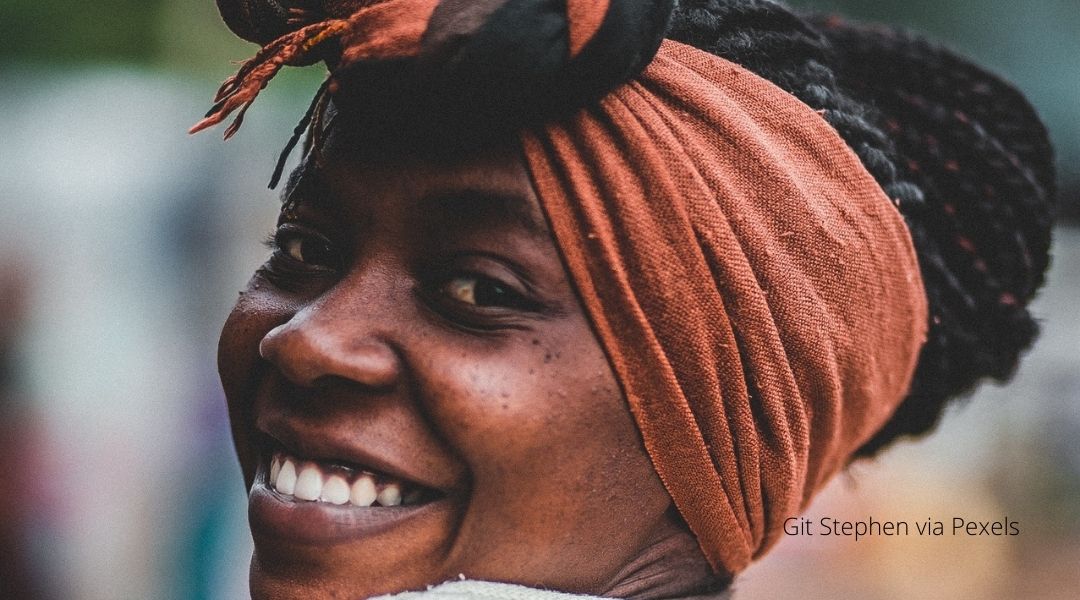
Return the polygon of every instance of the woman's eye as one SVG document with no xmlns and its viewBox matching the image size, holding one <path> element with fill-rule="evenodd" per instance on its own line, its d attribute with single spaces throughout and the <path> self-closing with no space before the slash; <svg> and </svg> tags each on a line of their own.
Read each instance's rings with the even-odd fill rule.
<svg viewBox="0 0 1080 600">
<path fill-rule="evenodd" d="M 290 257 L 299 262 L 304 262 L 303 243 L 300 237 L 294 237 L 286 240 L 283 249 Z"/>
<path fill-rule="evenodd" d="M 477 276 L 459 276 L 445 282 L 442 287 L 442 292 L 454 300 L 462 303 L 480 307 L 521 307 L 524 303 L 524 299 L 508 287 L 494 280 Z"/>
<path fill-rule="evenodd" d="M 313 234 L 294 230 L 279 230 L 275 237 L 274 245 L 279 253 L 298 263 L 308 266 L 327 268 L 336 268 L 338 259 L 337 255 L 329 243 L 325 239 Z"/>
</svg>

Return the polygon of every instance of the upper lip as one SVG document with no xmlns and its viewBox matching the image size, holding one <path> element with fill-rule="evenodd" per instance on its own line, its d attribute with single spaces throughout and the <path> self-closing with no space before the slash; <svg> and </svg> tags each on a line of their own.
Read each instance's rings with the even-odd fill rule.
<svg viewBox="0 0 1080 600">
<path fill-rule="evenodd" d="M 377 472 L 411 484 L 435 490 L 447 495 L 453 492 L 453 486 L 445 482 L 437 481 L 434 474 L 423 473 L 399 460 L 383 455 L 375 451 L 357 446 L 354 439 L 349 443 L 326 431 L 310 431 L 305 427 L 290 422 L 277 420 L 258 425 L 257 431 L 299 458 L 335 463 L 341 463 L 364 470 Z"/>
</svg>

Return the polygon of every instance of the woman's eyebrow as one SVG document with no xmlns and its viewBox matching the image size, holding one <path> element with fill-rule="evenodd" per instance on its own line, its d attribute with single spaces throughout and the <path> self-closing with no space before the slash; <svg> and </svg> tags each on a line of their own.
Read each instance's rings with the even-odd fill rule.
<svg viewBox="0 0 1080 600">
<path fill-rule="evenodd" d="M 550 238 L 550 233 L 539 212 L 526 197 L 513 193 L 481 189 L 467 188 L 458 190 L 446 190 L 422 197 L 418 204 L 420 219 L 425 228 L 436 231 L 447 228 L 462 230 L 478 230 L 511 227 L 521 228 L 534 237 Z"/>
</svg>

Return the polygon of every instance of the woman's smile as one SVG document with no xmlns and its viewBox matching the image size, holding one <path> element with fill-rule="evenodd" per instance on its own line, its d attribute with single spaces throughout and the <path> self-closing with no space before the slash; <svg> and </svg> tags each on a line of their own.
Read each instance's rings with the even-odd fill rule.
<svg viewBox="0 0 1080 600">
<path fill-rule="evenodd" d="M 251 582 L 255 597 L 334 596 L 362 597 L 467 577 L 594 593 L 614 590 L 625 566 L 661 560 L 675 538 L 696 554 L 693 539 L 669 509 L 671 503 L 648 458 L 615 378 L 570 284 L 521 160 L 511 145 L 463 155 L 375 161 L 333 150 L 316 183 L 299 181 L 296 213 L 285 213 L 270 241 L 272 256 L 245 291 L 223 331 L 219 358 L 239 452 L 250 491 L 250 518 L 255 544 Z M 710 575 L 702 560 L 700 576 Z"/>
<path fill-rule="evenodd" d="M 350 540 L 369 539 L 400 526 L 407 519 L 439 518 L 437 514 L 451 512 L 454 501 L 460 502 L 467 483 L 451 481 L 447 476 L 454 474 L 426 472 L 425 464 L 413 464 L 408 452 L 371 451 L 355 444 L 356 435 L 337 442 L 332 432 L 304 431 L 279 421 L 268 424 L 267 429 L 274 432 L 265 436 L 258 469 L 251 491 L 251 525 L 256 534 L 286 541 L 324 546 Z"/>
</svg>

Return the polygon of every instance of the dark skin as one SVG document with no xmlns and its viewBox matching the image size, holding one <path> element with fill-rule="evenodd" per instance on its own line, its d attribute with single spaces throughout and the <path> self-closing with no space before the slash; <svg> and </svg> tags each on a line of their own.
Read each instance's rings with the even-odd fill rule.
<svg viewBox="0 0 1080 600">
<path fill-rule="evenodd" d="M 255 549 L 250 574 L 254 598 L 355 598 L 422 588 L 460 576 L 606 596 L 647 599 L 686 596 L 708 587 L 712 575 L 694 539 L 672 510 L 670 499 L 652 467 L 617 382 L 564 269 L 516 145 L 500 144 L 449 159 L 432 156 L 376 161 L 361 159 L 340 145 L 328 145 L 317 186 L 303 185 L 295 214 L 284 214 L 274 235 L 272 258 L 255 274 L 223 328 L 218 357 L 237 448 L 251 497 L 251 518 Z M 433 492 L 420 507 L 341 507 L 280 496 L 267 487 L 265 473 L 273 447 L 327 462 L 376 467 Z"/>
</svg>

